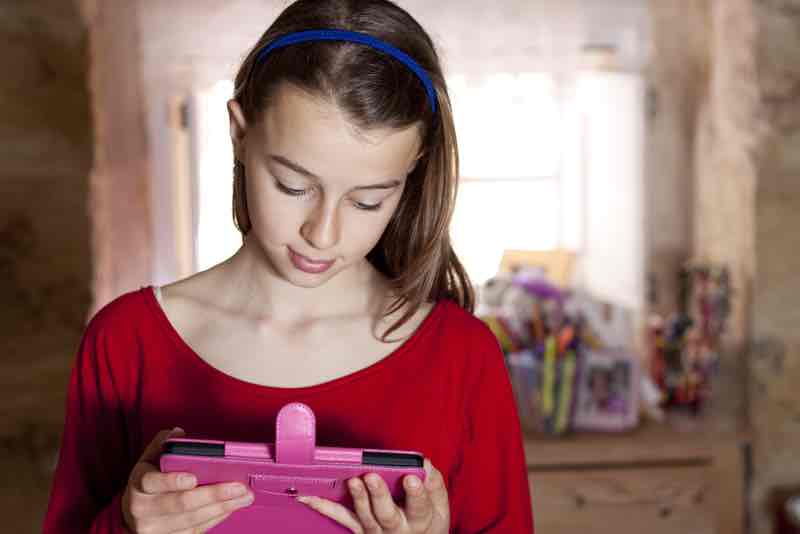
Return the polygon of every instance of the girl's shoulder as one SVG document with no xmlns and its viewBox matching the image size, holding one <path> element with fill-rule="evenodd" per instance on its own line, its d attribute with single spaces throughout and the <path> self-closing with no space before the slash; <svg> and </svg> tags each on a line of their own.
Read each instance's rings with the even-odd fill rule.
<svg viewBox="0 0 800 534">
<path fill-rule="evenodd" d="M 485 322 L 452 300 L 440 301 L 443 308 L 442 319 L 439 323 L 440 337 L 436 346 L 437 352 L 444 356 L 443 360 L 454 383 L 461 383 L 465 391 L 482 391 L 488 388 L 493 391 L 504 386 L 507 379 L 507 372 L 504 354 L 496 336 Z"/>
<path fill-rule="evenodd" d="M 77 353 L 78 365 L 96 369 L 100 369 L 119 380 L 123 376 L 132 376 L 132 367 L 143 354 L 142 347 L 147 346 L 157 339 L 146 301 L 147 293 L 153 290 L 148 286 L 126 292 L 114 298 L 99 308 L 90 319 L 85 327 Z"/>
<path fill-rule="evenodd" d="M 442 321 L 440 321 L 440 328 L 443 334 L 460 340 L 475 351 L 483 353 L 502 353 L 496 336 L 485 322 L 453 300 L 449 299 L 444 299 L 438 302 L 442 309 Z"/>
<path fill-rule="evenodd" d="M 152 291 L 152 286 L 143 286 L 138 289 L 126 292 L 114 298 L 99 308 L 90 319 L 87 325 L 87 331 L 123 330 L 135 323 L 137 319 L 145 315 L 147 310 L 144 300 L 146 296 L 145 292 Z"/>
</svg>

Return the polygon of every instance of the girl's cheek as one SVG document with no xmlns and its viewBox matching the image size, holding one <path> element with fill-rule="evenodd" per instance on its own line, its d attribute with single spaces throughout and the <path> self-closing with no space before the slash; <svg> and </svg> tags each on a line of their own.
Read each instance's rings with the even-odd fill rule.
<svg viewBox="0 0 800 534">
<path fill-rule="evenodd" d="M 307 209 L 300 200 L 287 197 L 285 201 L 281 201 L 270 195 L 258 204 L 259 219 L 265 224 L 269 226 L 271 233 L 277 231 L 282 233 L 286 233 L 291 230 L 297 231 L 305 219 Z"/>
</svg>

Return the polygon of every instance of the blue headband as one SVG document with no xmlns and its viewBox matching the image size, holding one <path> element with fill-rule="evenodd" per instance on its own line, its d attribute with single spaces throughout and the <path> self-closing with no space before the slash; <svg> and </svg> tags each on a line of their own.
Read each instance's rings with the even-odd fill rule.
<svg viewBox="0 0 800 534">
<path fill-rule="evenodd" d="M 312 41 L 345 41 L 363 44 L 384 52 L 394 57 L 403 63 L 417 75 L 424 85 L 434 114 L 437 112 L 436 93 L 432 83 L 427 73 L 417 62 L 404 52 L 389 44 L 367 34 L 337 29 L 328 29 L 324 30 L 311 30 L 292 33 L 282 36 L 272 42 L 260 52 L 256 60 L 256 65 L 273 50 L 295 44 Z"/>
</svg>

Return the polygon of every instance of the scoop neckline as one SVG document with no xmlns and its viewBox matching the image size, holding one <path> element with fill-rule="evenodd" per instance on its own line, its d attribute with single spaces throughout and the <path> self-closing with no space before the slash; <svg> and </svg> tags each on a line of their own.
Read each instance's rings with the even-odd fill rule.
<svg viewBox="0 0 800 534">
<path fill-rule="evenodd" d="M 264 385 L 238 378 L 225 372 L 211 364 L 198 354 L 183 338 L 169 319 L 156 297 L 154 284 L 142 288 L 142 296 L 155 321 L 181 354 L 188 356 L 187 361 L 200 371 L 220 379 L 225 382 L 261 395 L 282 395 L 286 396 L 311 395 L 337 388 L 366 377 L 383 370 L 400 360 L 403 355 L 411 350 L 427 336 L 443 311 L 446 304 L 446 299 L 438 300 L 423 320 L 406 340 L 383 358 L 367 366 L 342 376 L 313 385 L 298 387 L 281 387 Z"/>
</svg>

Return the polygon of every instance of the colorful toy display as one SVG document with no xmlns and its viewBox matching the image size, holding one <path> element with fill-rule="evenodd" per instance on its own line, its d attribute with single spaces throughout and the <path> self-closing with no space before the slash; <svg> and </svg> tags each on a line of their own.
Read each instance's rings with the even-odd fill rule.
<svg viewBox="0 0 800 534">
<path fill-rule="evenodd" d="M 581 292 L 566 292 L 549 281 L 538 271 L 519 271 L 515 274 L 490 280 L 480 291 L 482 298 L 478 314 L 494 332 L 505 355 L 522 425 L 527 431 L 558 435 L 573 429 L 600 430 L 623 430 L 636 424 L 638 413 L 637 363 L 625 345 L 630 342 L 631 332 L 619 326 L 628 324 L 624 311 L 600 302 Z M 601 332 L 614 312 L 619 320 L 608 332 Z"/>
<path fill-rule="evenodd" d="M 662 403 L 665 408 L 685 408 L 696 415 L 711 396 L 713 376 L 718 366 L 721 347 L 720 343 L 730 311 L 730 280 L 727 268 L 720 266 L 693 263 L 686 266 L 680 273 L 680 309 L 666 320 L 659 316 L 651 317 L 648 334 L 652 378 L 662 392 Z"/>
</svg>

